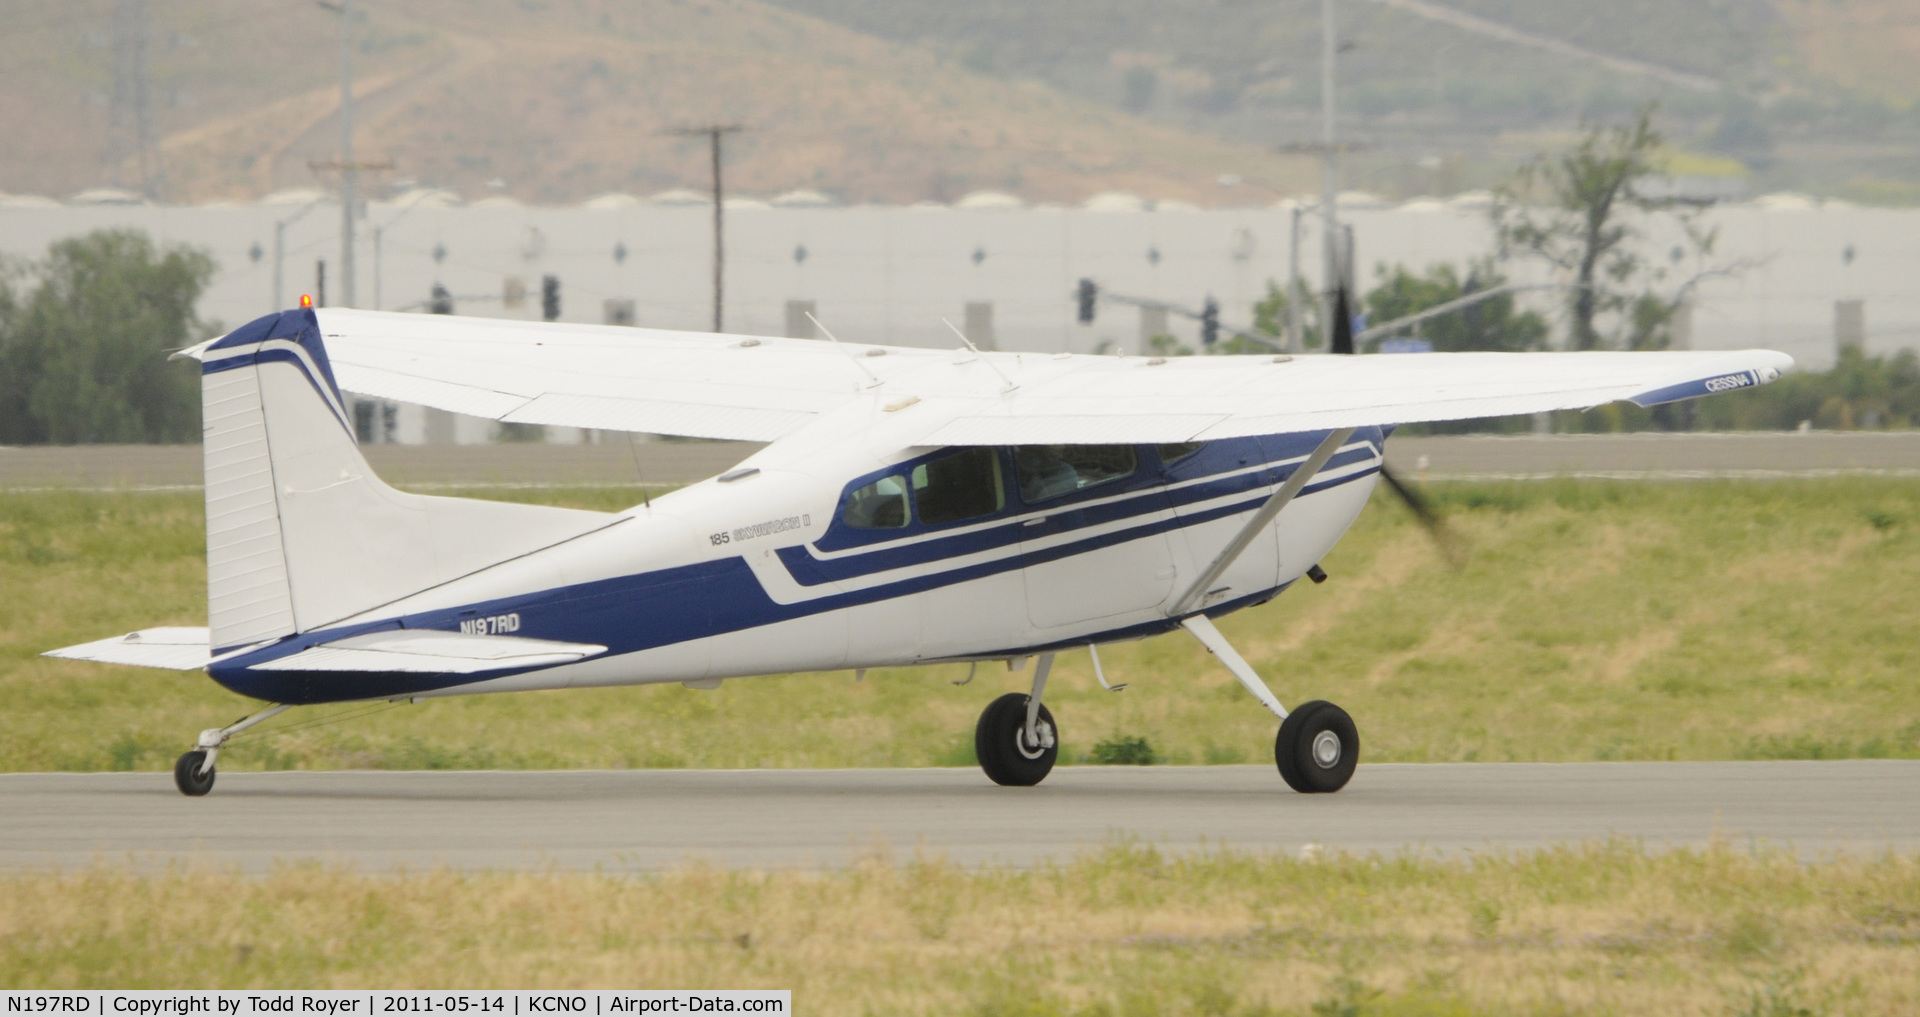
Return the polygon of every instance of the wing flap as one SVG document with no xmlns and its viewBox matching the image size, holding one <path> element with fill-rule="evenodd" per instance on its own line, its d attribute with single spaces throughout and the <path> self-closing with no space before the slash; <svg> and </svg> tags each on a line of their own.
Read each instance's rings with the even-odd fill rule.
<svg viewBox="0 0 1920 1017">
<path fill-rule="evenodd" d="M 44 652 L 43 656 L 186 671 L 201 670 L 210 662 L 209 629 L 205 627 L 158 627 L 138 631 L 124 635 Z"/>
<path fill-rule="evenodd" d="M 395 630 L 367 634 L 317 645 L 288 656 L 250 666 L 248 670 L 283 671 L 472 674 L 500 670 L 533 668 L 568 663 L 606 652 L 606 646 L 507 636 L 486 636 L 431 630 Z"/>
</svg>

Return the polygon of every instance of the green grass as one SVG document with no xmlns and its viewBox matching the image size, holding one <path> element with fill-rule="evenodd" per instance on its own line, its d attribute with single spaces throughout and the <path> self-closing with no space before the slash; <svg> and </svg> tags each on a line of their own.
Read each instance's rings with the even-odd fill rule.
<svg viewBox="0 0 1920 1017">
<path fill-rule="evenodd" d="M 429 872 L 387 877 L 297 863 L 257 879 L 198 867 L 143 874 L 121 867 L 0 875 L 0 985 L 10 988 L 505 987 L 665 986 L 792 989 L 795 1012 L 813 1014 L 941 1014 L 1011 1017 L 1587 1015 L 1892 1015 L 1920 1013 L 1920 859 L 1895 853 L 1804 862 L 1788 854 L 1718 848 L 1656 852 L 1617 842 L 1468 857 L 1294 857 L 1223 852 L 1177 857 L 1122 843 L 1057 866 L 968 870 L 930 858 L 898 863 L 884 851 L 840 870 L 755 872 L 693 866 L 654 875 Z"/>
<path fill-rule="evenodd" d="M 1333 578 L 1224 619 L 1221 627 L 1288 703 L 1330 698 L 1356 716 L 1368 761 L 1920 757 L 1920 481 L 1848 478 L 1769 482 L 1440 484 L 1430 490 L 1473 550 L 1463 569 L 1450 570 L 1402 508 L 1380 497 L 1324 564 Z M 444 699 L 236 743 L 222 758 L 223 768 L 689 767 L 970 765 L 973 722 L 987 701 L 1027 679 L 983 666 L 976 682 L 955 688 L 964 666 L 874 671 L 858 684 L 848 672 L 730 681 L 714 692 L 667 686 Z M 204 623 L 201 523 L 197 494 L 0 493 L 0 770 L 165 769 L 199 729 L 239 717 L 253 706 L 198 675 L 40 659 L 39 651 L 152 625 Z M 1275 723 L 1183 633 L 1103 650 L 1109 679 L 1131 683 L 1123 694 L 1100 691 L 1085 654 L 1063 655 L 1047 694 L 1064 736 L 1063 762 L 1086 762 L 1100 745 L 1144 739 L 1160 762 L 1267 762 Z M 632 489 L 508 491 L 503 494 L 597 509 L 626 505 Z M 299 710 L 269 725 L 286 729 L 346 708 Z"/>
</svg>

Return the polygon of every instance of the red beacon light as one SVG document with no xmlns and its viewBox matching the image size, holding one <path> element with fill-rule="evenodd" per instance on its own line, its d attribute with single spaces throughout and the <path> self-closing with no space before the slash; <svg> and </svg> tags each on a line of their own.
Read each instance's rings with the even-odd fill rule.
<svg viewBox="0 0 1920 1017">
<path fill-rule="evenodd" d="M 300 298 L 299 305 L 302 309 L 309 309 L 313 307 L 313 297 L 309 294 L 302 294 Z"/>
</svg>

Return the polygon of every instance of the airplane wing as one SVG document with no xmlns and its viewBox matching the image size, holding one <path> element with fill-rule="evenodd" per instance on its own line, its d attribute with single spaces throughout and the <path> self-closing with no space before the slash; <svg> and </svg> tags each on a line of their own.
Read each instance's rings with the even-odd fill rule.
<svg viewBox="0 0 1920 1017">
<path fill-rule="evenodd" d="M 1722 352 L 1447 353 L 1351 356 L 1173 358 L 1155 365 L 1151 360 L 1097 358 L 1085 368 L 967 409 L 927 436 L 927 445 L 1039 443 L 1176 442 L 1337 428 L 1467 419 L 1588 408 L 1623 399 L 1647 406 L 1768 383 L 1794 363 L 1787 355 L 1764 350 Z"/>
<path fill-rule="evenodd" d="M 1649 405 L 1765 384 L 1793 365 L 1791 357 L 1768 350 L 1544 353 L 1451 353 L 1349 356 L 1209 356 L 1160 358 L 958 351 L 600 326 L 327 309 L 317 312 L 333 368 L 342 389 L 504 421 L 759 441 L 773 441 L 852 401 L 873 395 L 894 406 L 917 399 L 927 427 L 917 445 L 1176 442 L 1354 426 L 1398 424 L 1589 408 L 1621 399 Z"/>
</svg>

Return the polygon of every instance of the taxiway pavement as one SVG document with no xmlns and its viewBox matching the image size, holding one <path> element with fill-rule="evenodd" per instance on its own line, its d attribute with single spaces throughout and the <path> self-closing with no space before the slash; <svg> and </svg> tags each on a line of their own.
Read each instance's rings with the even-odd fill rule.
<svg viewBox="0 0 1920 1017">
<path fill-rule="evenodd" d="M 1254 851 L 1300 851 L 1309 844 L 1358 852 L 1478 851 L 1617 837 L 1635 838 L 1651 848 L 1762 841 L 1810 856 L 1835 851 L 1920 850 L 1920 761 L 1856 760 L 1807 762 L 1365 765 L 1342 794 L 1293 795 L 1270 767 L 1061 767 L 1036 789 L 997 788 L 974 769 L 692 771 L 222 773 L 210 797 L 189 800 L 175 792 L 168 774 L 0 774 L 0 869 L 68 869 L 100 861 L 146 868 L 196 861 L 264 873 L 280 861 L 310 859 L 374 870 L 433 868 L 650 870 L 700 861 L 738 867 L 839 865 L 884 846 L 898 860 L 924 849 L 965 865 L 1063 860 L 1122 838 L 1175 851 L 1228 847 Z"/>
</svg>

